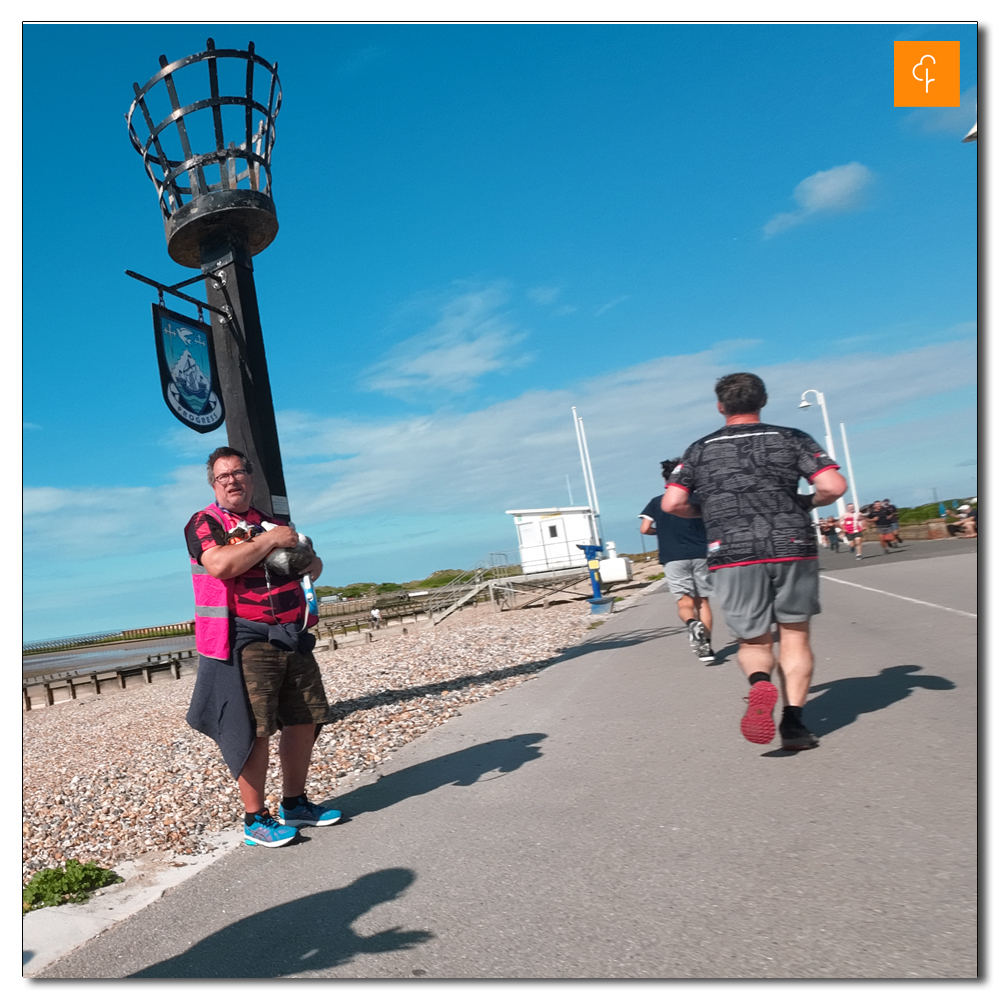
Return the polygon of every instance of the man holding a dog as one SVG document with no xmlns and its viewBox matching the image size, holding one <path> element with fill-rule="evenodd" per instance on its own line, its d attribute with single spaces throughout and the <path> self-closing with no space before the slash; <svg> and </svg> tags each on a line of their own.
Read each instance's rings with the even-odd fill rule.
<svg viewBox="0 0 1000 1000">
<path fill-rule="evenodd" d="M 238 784 L 245 811 L 245 844 L 277 848 L 291 842 L 300 826 L 328 826 L 340 820 L 341 812 L 311 803 L 304 792 L 315 739 L 329 715 L 329 707 L 317 662 L 311 652 L 316 640 L 306 629 L 317 621 L 309 612 L 300 577 L 270 571 L 265 561 L 274 550 L 305 546 L 296 531 L 279 518 L 252 507 L 253 466 L 239 450 L 221 446 L 210 455 L 206 467 L 216 500 L 191 518 L 185 530 L 195 589 L 195 627 L 199 669 L 187 722 L 216 741 Z M 281 728 L 278 752 L 282 769 L 283 798 L 276 817 L 272 817 L 264 801 L 270 737 Z M 323 564 L 308 545 L 304 559 L 312 558 L 302 574 L 318 578 Z"/>
</svg>

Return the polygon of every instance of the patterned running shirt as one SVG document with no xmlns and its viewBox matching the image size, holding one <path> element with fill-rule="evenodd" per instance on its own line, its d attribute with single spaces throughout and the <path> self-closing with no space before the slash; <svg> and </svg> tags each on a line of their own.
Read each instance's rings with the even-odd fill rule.
<svg viewBox="0 0 1000 1000">
<path fill-rule="evenodd" d="M 693 503 L 700 504 L 708 541 L 709 569 L 769 562 L 817 559 L 817 543 L 810 518 L 811 498 L 798 494 L 798 480 L 803 477 L 811 483 L 821 471 L 839 468 L 810 435 L 796 429 L 761 423 L 728 425 L 691 444 L 668 482 L 694 494 Z"/>
<path fill-rule="evenodd" d="M 270 624 L 287 624 L 293 622 L 301 622 L 306 606 L 304 593 L 297 577 L 271 574 L 269 587 L 262 562 L 232 580 L 235 605 L 233 610 L 238 617 Z M 227 544 L 227 533 L 223 525 L 203 509 L 194 515 L 184 528 L 189 554 L 200 563 L 203 551 L 218 545 Z M 233 518 L 246 524 L 250 538 L 264 531 L 261 524 L 263 520 L 282 525 L 288 523 L 280 518 L 266 514 L 251 507 L 246 513 L 238 514 L 229 512 Z"/>
</svg>

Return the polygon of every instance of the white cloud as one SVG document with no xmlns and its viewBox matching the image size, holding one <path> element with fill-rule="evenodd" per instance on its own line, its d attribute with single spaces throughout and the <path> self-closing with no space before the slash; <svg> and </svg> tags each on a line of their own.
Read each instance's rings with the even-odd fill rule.
<svg viewBox="0 0 1000 1000">
<path fill-rule="evenodd" d="M 658 464 L 719 425 L 711 386 L 725 372 L 744 369 L 747 344 L 733 341 L 690 355 L 655 358 L 561 390 L 535 391 L 476 411 L 368 422 L 296 412 L 277 414 L 291 508 L 298 526 L 312 535 L 327 564 L 323 582 L 402 578 L 450 565 L 471 564 L 489 551 L 515 548 L 506 508 L 565 503 L 567 472 L 578 501 L 583 494 L 570 407 L 576 405 L 585 421 L 602 509 L 613 538 L 634 530 L 634 517 L 659 486 Z M 106 592 L 118 625 L 151 623 L 147 593 L 160 579 L 173 604 L 164 605 L 163 621 L 186 618 L 191 591 L 180 575 L 188 565 L 181 532 L 191 514 L 211 500 L 201 461 L 178 467 L 165 485 L 96 490 L 46 487 L 24 492 L 26 610 L 32 635 L 94 631 L 92 614 L 76 628 L 60 613 L 57 626 L 38 625 L 52 616 L 52 579 L 87 592 L 95 609 Z M 859 489 L 907 504 L 932 474 L 943 491 L 954 464 L 956 434 L 968 443 L 968 418 L 934 411 L 927 402 L 967 387 L 970 408 L 975 406 L 976 341 L 967 337 L 886 356 L 866 352 L 754 367 L 769 387 L 768 420 L 822 434 L 821 414 L 796 408 L 803 389 L 815 387 L 824 391 L 839 452 L 838 421 L 846 420 Z M 121 580 L 136 580 L 134 596 L 121 589 Z"/>
<path fill-rule="evenodd" d="M 549 305 L 555 302 L 559 295 L 561 290 L 559 287 L 549 286 L 543 286 L 529 289 L 526 294 L 531 300 L 541 305 Z"/>
<path fill-rule="evenodd" d="M 508 317 L 498 310 L 509 299 L 505 287 L 498 282 L 488 286 L 475 288 L 453 297 L 439 307 L 440 318 L 429 329 L 397 344 L 387 357 L 362 373 L 361 382 L 364 388 L 406 398 L 416 394 L 432 392 L 465 393 L 474 388 L 479 378 L 490 372 L 506 371 L 526 364 L 531 358 L 526 355 L 512 355 L 511 348 L 525 338 L 527 332 L 517 329 Z"/>
<path fill-rule="evenodd" d="M 771 218 L 763 228 L 765 239 L 809 220 L 817 215 L 841 213 L 856 210 L 862 206 L 864 193 L 871 185 L 874 175 L 868 168 L 856 161 L 808 176 L 796 186 L 792 196 L 801 207 L 798 211 L 780 213 Z"/>
<path fill-rule="evenodd" d="M 595 311 L 595 316 L 600 316 L 624 302 L 630 297 L 627 295 L 622 295 L 612 299 L 598 307 Z"/>
</svg>

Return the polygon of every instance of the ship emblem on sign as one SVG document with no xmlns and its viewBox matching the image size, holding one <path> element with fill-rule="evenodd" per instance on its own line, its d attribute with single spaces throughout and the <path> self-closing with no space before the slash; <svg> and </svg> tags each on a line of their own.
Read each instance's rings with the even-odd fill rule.
<svg viewBox="0 0 1000 1000">
<path fill-rule="evenodd" d="M 195 430 L 204 433 L 215 429 L 224 422 L 224 411 L 217 380 L 217 374 L 212 346 L 211 329 L 208 325 L 176 314 L 158 305 L 153 305 L 154 323 L 163 395 L 168 407 L 181 422 Z"/>
</svg>

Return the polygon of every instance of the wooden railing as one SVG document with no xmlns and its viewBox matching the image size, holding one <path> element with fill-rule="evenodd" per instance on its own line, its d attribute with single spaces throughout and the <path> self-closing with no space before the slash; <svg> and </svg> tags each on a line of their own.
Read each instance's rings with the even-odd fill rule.
<svg viewBox="0 0 1000 1000">
<path fill-rule="evenodd" d="M 174 635 L 180 636 L 194 634 L 194 619 L 188 621 L 166 625 L 145 627 L 137 629 L 113 631 L 26 642 L 22 644 L 22 654 L 42 653 L 109 643 L 114 642 Z"/>
<path fill-rule="evenodd" d="M 121 633 L 125 639 L 153 638 L 158 636 L 171 635 L 189 635 L 194 633 L 194 619 L 169 625 L 155 626 L 129 630 L 125 630 Z"/>
</svg>

